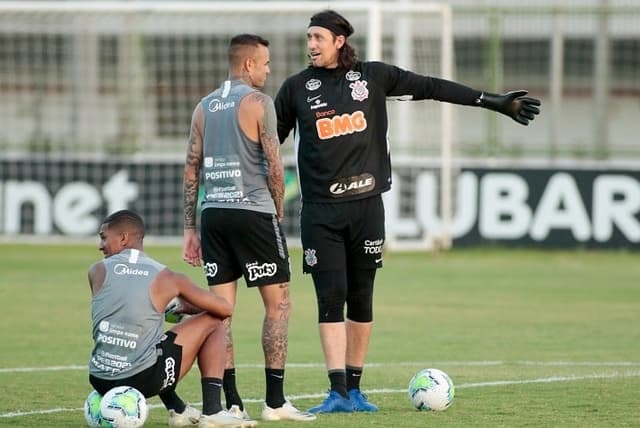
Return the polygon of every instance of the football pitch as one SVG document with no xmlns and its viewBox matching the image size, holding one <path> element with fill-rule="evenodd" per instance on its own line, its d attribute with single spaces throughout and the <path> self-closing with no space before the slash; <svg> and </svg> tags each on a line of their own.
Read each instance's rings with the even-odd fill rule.
<svg viewBox="0 0 640 428">
<path fill-rule="evenodd" d="M 386 253 L 383 268 L 378 271 L 374 301 L 375 325 L 361 389 L 381 408 L 377 414 L 321 414 L 316 421 L 303 424 L 310 427 L 503 427 L 526 426 L 581 427 L 640 426 L 640 265 L 637 253 L 614 251 L 560 251 L 485 249 L 455 250 L 444 253 Z M 86 366 L 91 346 L 90 295 L 86 279 L 88 266 L 102 256 L 93 245 L 20 245 L 0 243 L 0 297 L 2 304 L 0 368 L 0 427 L 85 427 L 82 404 L 90 390 Z M 317 332 L 315 299 L 310 277 L 301 274 L 301 252 L 293 249 L 291 256 L 293 275 L 291 289 L 293 308 L 290 324 L 288 365 L 284 393 L 303 410 L 324 399 L 328 383 Z M 260 334 L 263 311 L 258 291 L 246 289 L 241 281 L 234 322 L 238 385 L 250 415 L 259 419 L 264 391 L 264 376 Z M 420 412 L 413 410 L 407 396 L 407 382 L 417 370 L 431 366 L 448 372 L 457 387 L 454 404 L 446 412 Z M 204 285 L 202 272 L 181 262 L 179 246 L 147 245 L 146 252 Z M 201 404 L 199 373 L 196 367 L 177 387 L 185 401 Z M 150 400 L 148 427 L 167 427 L 167 415 L 156 396 Z M 292 426 L 299 423 L 260 422 L 260 427 Z"/>
</svg>

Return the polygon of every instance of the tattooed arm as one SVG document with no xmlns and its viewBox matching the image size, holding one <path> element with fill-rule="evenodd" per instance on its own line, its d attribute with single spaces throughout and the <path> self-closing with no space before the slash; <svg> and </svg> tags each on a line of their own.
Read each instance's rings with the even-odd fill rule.
<svg viewBox="0 0 640 428">
<path fill-rule="evenodd" d="M 183 256 L 183 260 L 194 266 L 199 266 L 201 258 L 201 249 L 196 227 L 197 200 L 198 196 L 200 175 L 200 170 L 202 166 L 203 148 L 203 141 L 204 115 L 201 104 L 199 102 L 193 113 L 192 118 L 183 179 L 184 228 Z"/>
<path fill-rule="evenodd" d="M 277 131 L 277 121 L 275 109 L 273 101 L 269 96 L 257 91 L 254 95 L 255 99 L 262 107 L 262 114 L 258 114 L 258 123 L 259 139 L 268 164 L 268 186 L 275 204 L 276 213 L 280 222 L 284 217 L 284 193 L 285 189 L 284 176 L 284 170 L 280 152 L 280 144 Z"/>
</svg>

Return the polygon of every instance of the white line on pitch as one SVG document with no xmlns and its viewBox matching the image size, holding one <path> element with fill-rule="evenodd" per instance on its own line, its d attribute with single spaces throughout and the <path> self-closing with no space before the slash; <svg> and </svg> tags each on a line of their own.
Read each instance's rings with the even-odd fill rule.
<svg viewBox="0 0 640 428">
<path fill-rule="evenodd" d="M 479 382 L 456 385 L 456 389 L 460 389 L 486 387 L 499 386 L 518 385 L 538 383 L 548 383 L 578 381 L 594 379 L 611 379 L 633 377 L 640 377 L 640 371 L 618 372 L 596 374 L 580 376 L 558 376 L 542 378 L 515 380 L 506 380 Z M 0 414 L 0 418 L 7 418 L 23 416 L 68 412 L 83 411 L 83 408 L 57 408 L 42 410 L 9 412 Z M 367 394 L 373 394 L 406 393 L 406 389 L 372 389 L 363 391 Z M 293 400 L 326 397 L 326 392 L 320 393 L 287 396 L 287 398 Z M 264 399 L 243 399 L 243 402 L 252 403 L 261 403 Z M 149 408 L 161 408 L 162 404 L 151 404 Z M 191 403 L 195 405 L 200 405 L 203 403 Z"/>
<path fill-rule="evenodd" d="M 640 366 L 640 362 L 628 361 L 591 362 L 577 361 L 528 361 L 524 360 L 508 361 L 499 361 L 447 361 L 413 362 L 409 361 L 405 362 L 385 363 L 367 363 L 365 367 L 423 367 L 446 366 L 490 366 L 513 365 L 546 366 L 559 366 L 572 367 L 585 366 L 614 367 L 631 367 Z M 66 366 L 30 367 L 0 368 L 0 373 L 38 372 L 55 371 L 66 371 L 87 370 L 87 365 L 68 365 Z M 315 368 L 324 367 L 324 363 L 287 363 L 287 368 Z M 240 369 L 245 368 L 263 368 L 264 364 L 239 364 L 235 366 Z"/>
</svg>

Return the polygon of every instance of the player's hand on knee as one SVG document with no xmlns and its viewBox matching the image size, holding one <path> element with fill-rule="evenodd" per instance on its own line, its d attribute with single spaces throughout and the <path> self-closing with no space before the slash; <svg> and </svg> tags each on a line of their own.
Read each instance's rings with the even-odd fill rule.
<svg viewBox="0 0 640 428">
<path fill-rule="evenodd" d="M 538 108 L 541 104 L 540 100 L 532 97 L 527 97 L 528 91 L 524 90 L 506 92 L 505 94 L 495 94 L 483 92 L 477 101 L 479 106 L 507 115 L 517 122 L 523 125 L 527 125 L 540 113 L 540 109 Z"/>
</svg>

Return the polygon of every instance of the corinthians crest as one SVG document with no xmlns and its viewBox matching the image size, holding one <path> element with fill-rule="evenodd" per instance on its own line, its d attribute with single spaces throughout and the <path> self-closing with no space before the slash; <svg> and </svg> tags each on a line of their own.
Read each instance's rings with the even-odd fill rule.
<svg viewBox="0 0 640 428">
<path fill-rule="evenodd" d="M 363 101 L 368 98 L 368 94 L 367 83 L 366 81 L 356 81 L 348 85 L 352 90 L 351 95 L 354 100 L 359 101 Z"/>
<path fill-rule="evenodd" d="M 314 249 L 306 249 L 304 252 L 304 256 L 306 264 L 311 267 L 312 266 L 316 265 L 318 261 L 316 255 L 316 250 Z"/>
</svg>

